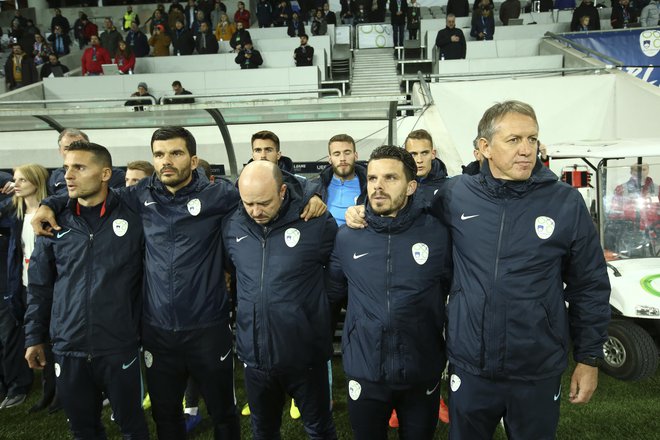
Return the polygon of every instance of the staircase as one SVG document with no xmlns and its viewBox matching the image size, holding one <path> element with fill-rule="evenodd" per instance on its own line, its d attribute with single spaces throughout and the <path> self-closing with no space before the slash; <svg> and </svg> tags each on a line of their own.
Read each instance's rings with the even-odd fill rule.
<svg viewBox="0 0 660 440">
<path fill-rule="evenodd" d="M 351 90 L 351 96 L 370 96 L 401 95 L 400 81 L 397 72 L 397 66 L 392 48 L 383 48 L 381 49 L 361 49 L 354 52 L 353 70 L 350 84 Z"/>
</svg>

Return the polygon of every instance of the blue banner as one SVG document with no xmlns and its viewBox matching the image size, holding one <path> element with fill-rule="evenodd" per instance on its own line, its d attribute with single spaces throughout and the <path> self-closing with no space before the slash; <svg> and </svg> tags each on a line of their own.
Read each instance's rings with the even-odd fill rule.
<svg viewBox="0 0 660 440">
<path fill-rule="evenodd" d="M 660 61 L 660 28 L 646 28 L 644 29 L 632 29 L 609 31 L 562 34 L 562 37 L 572 40 L 581 45 L 622 62 L 624 66 L 624 70 L 630 74 L 654 85 L 660 86 L 660 72 L 656 67 Z M 607 64 L 612 64 L 609 60 L 601 59 Z"/>
</svg>

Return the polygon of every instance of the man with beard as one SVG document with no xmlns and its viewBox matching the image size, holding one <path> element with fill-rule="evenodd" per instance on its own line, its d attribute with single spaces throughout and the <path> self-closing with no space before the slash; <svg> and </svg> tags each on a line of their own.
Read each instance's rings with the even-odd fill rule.
<svg viewBox="0 0 660 440">
<path fill-rule="evenodd" d="M 90 38 L 91 47 L 87 48 L 83 53 L 81 60 L 82 76 L 97 76 L 103 74 L 102 65 L 111 63 L 111 58 L 108 51 L 100 45 L 100 40 L 98 36 L 94 35 Z"/>
<path fill-rule="evenodd" d="M 451 246 L 448 229 L 437 219 L 424 211 L 424 202 L 414 195 L 417 188 L 415 162 L 408 152 L 396 146 L 382 146 L 372 151 L 367 170 L 367 185 L 368 201 L 366 208 L 369 229 L 340 228 L 329 265 L 330 281 L 329 297 L 335 302 L 348 294 L 347 314 L 342 339 L 343 363 L 348 383 L 348 412 L 355 440 L 387 438 L 388 420 L 393 409 L 397 410 L 402 438 L 431 440 L 435 431 L 440 399 L 440 378 L 446 362 L 443 337 L 445 300 L 450 286 L 451 262 Z"/>
</svg>

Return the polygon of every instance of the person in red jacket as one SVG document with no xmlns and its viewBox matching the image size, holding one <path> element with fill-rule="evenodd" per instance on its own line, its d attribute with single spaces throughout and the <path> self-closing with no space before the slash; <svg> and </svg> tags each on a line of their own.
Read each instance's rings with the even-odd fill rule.
<svg viewBox="0 0 660 440">
<path fill-rule="evenodd" d="M 243 28 L 247 30 L 250 26 L 251 15 L 249 11 L 245 7 L 245 3 L 240 0 L 237 4 L 238 8 L 234 16 L 235 23 L 239 22 L 243 23 Z"/>
<path fill-rule="evenodd" d="M 84 50 L 81 62 L 82 72 L 83 76 L 90 76 L 101 75 L 103 74 L 102 65 L 111 63 L 111 59 L 107 50 L 100 46 L 100 41 L 97 35 L 93 35 L 91 38 L 91 47 Z"/>
<path fill-rule="evenodd" d="M 91 41 L 91 37 L 95 35 L 98 36 L 98 26 L 92 22 L 88 18 L 84 13 L 81 17 L 82 29 L 82 38 L 85 45 Z"/>
<path fill-rule="evenodd" d="M 126 74 L 132 73 L 135 68 L 136 57 L 131 48 L 127 45 L 125 41 L 121 40 L 118 46 L 118 50 L 115 56 L 115 62 L 118 66 L 121 73 Z"/>
</svg>

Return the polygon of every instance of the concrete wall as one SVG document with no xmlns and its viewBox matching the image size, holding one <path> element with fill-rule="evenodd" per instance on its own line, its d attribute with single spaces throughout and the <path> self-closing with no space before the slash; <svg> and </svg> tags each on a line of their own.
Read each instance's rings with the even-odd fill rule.
<svg viewBox="0 0 660 440">
<path fill-rule="evenodd" d="M 517 57 L 503 57 L 490 59 L 445 60 L 438 63 L 438 74 L 445 74 L 482 73 L 489 72 L 510 72 L 534 69 L 555 69 L 560 70 L 563 66 L 563 59 L 562 55 L 545 55 L 543 56 Z"/>
</svg>

